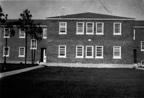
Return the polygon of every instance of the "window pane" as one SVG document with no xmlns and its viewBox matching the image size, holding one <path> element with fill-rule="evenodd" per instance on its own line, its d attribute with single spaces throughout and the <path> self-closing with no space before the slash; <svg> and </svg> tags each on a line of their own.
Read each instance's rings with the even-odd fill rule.
<svg viewBox="0 0 144 98">
<path fill-rule="evenodd" d="M 140 48 L 144 49 L 144 41 L 142 41 L 142 47 Z"/>
<path fill-rule="evenodd" d="M 32 41 L 31 44 L 31 48 L 33 49 L 37 49 L 37 41 L 34 39 L 30 40 Z"/>
<path fill-rule="evenodd" d="M 25 37 L 25 29 L 21 28 L 20 31 L 20 37 L 23 37 L 21 38 Z"/>
<path fill-rule="evenodd" d="M 83 57 L 83 46 L 77 46 L 76 48 L 77 50 L 77 54 L 76 52 L 77 55 L 75 56 L 79 57 Z"/>
<path fill-rule="evenodd" d="M 43 38 L 47 38 L 47 29 L 45 27 L 43 30 Z"/>
<path fill-rule="evenodd" d="M 5 28 L 4 31 L 4 36 L 5 38 L 9 38 L 10 36 L 10 29 L 9 28 Z"/>
<path fill-rule="evenodd" d="M 102 33 L 102 23 L 97 23 L 97 33 Z"/>
<path fill-rule="evenodd" d="M 115 33 L 120 33 L 120 23 L 115 23 Z"/>
<path fill-rule="evenodd" d="M 66 33 L 67 23 L 65 22 L 60 22 L 59 26 L 60 30 L 60 33 L 64 33 L 65 34 Z"/>
<path fill-rule="evenodd" d="M 121 58 L 121 47 L 114 47 L 113 50 L 114 48 L 113 52 L 114 50 L 114 55 L 113 53 L 114 58 Z"/>
<path fill-rule="evenodd" d="M 87 23 L 87 32 L 89 33 L 93 33 L 93 23 Z"/>
<path fill-rule="evenodd" d="M 87 56 L 93 57 L 91 56 L 93 56 L 92 53 L 92 47 L 87 47 Z"/>
<path fill-rule="evenodd" d="M 59 57 L 66 57 L 66 46 L 59 46 Z"/>
<path fill-rule="evenodd" d="M 77 23 L 77 32 L 83 33 L 83 23 Z"/>
</svg>

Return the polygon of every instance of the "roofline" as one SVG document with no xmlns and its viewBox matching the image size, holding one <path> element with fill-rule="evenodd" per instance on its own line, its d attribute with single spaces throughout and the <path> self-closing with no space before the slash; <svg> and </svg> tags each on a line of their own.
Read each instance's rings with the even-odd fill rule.
<svg viewBox="0 0 144 98">
<path fill-rule="evenodd" d="M 113 19 L 107 18 L 45 18 L 48 20 L 135 20 L 135 18 L 122 18 L 124 19 L 116 18 L 111 18 Z"/>
</svg>

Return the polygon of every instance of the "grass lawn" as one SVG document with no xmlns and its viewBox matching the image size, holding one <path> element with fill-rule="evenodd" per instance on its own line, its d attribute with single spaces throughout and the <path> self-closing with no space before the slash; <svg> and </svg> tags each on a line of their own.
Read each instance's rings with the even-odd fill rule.
<svg viewBox="0 0 144 98">
<path fill-rule="evenodd" d="M 54 67 L 45 67 L 43 68 L 37 69 L 32 71 L 23 73 L 16 75 L 3 78 L 0 81 L 0 98 L 144 98 L 144 71 L 140 70 L 130 69 L 106 69 L 102 68 L 100 69 L 74 68 Z"/>
<path fill-rule="evenodd" d="M 34 66 L 36 66 L 36 64 L 32 65 L 33 64 L 20 64 L 8 63 L 6 64 L 0 63 L 0 72 L 5 72 L 19 69 L 26 68 Z"/>
</svg>

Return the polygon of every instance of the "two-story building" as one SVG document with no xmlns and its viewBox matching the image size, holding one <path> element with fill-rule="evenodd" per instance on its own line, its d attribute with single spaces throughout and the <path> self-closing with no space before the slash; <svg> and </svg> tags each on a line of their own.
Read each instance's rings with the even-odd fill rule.
<svg viewBox="0 0 144 98">
<path fill-rule="evenodd" d="M 144 63 L 144 53 L 143 55 L 144 47 L 144 41 L 143 37 L 144 27 L 144 21 L 137 21 L 133 18 L 124 17 L 109 15 L 93 13 L 88 12 L 86 13 L 82 13 L 67 15 L 52 17 L 47 17 L 46 20 L 35 20 L 36 23 L 40 23 L 43 28 L 43 39 L 39 42 L 33 39 L 29 38 L 28 41 L 28 62 L 30 62 L 32 57 L 31 56 L 31 49 L 36 49 L 35 61 L 43 62 L 47 64 L 47 65 L 51 65 L 56 64 L 61 66 L 65 63 L 68 67 L 67 63 L 79 66 L 79 64 L 88 65 L 92 64 L 96 66 L 95 64 L 100 64 L 104 65 L 111 64 L 116 65 L 123 64 L 132 65 L 136 63 Z M 4 62 L 4 56 L 7 56 L 7 63 L 16 63 L 24 62 L 25 52 L 25 34 L 23 29 L 14 28 L 16 32 L 15 36 L 11 38 L 5 35 L 5 31 L 9 31 L 11 29 L 7 29 L 3 28 L 5 29 L 1 29 L 0 42 L 0 54 L 1 54 L 0 58 L 0 62 Z M 9 48 L 5 49 L 5 41 L 6 37 L 8 40 L 8 47 Z"/>
<path fill-rule="evenodd" d="M 133 52 L 133 24 L 134 18 L 121 17 L 117 16 L 108 15 L 93 13 L 88 13 L 83 13 L 68 15 L 53 17 L 51 17 L 47 18 L 48 39 L 47 40 L 47 62 L 62 63 L 83 63 L 102 64 L 132 64 L 134 63 Z"/>
</svg>

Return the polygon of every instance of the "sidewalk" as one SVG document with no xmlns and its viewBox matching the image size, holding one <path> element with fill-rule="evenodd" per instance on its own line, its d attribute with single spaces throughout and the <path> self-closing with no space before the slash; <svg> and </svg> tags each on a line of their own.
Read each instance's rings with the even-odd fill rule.
<svg viewBox="0 0 144 98">
<path fill-rule="evenodd" d="M 16 70 L 5 72 L 0 73 L 0 78 L 1 78 L 12 75 L 18 74 L 24 72 L 25 72 L 36 69 L 44 67 L 42 66 L 35 66 L 33 67 L 25 68 L 17 70 Z"/>
</svg>

